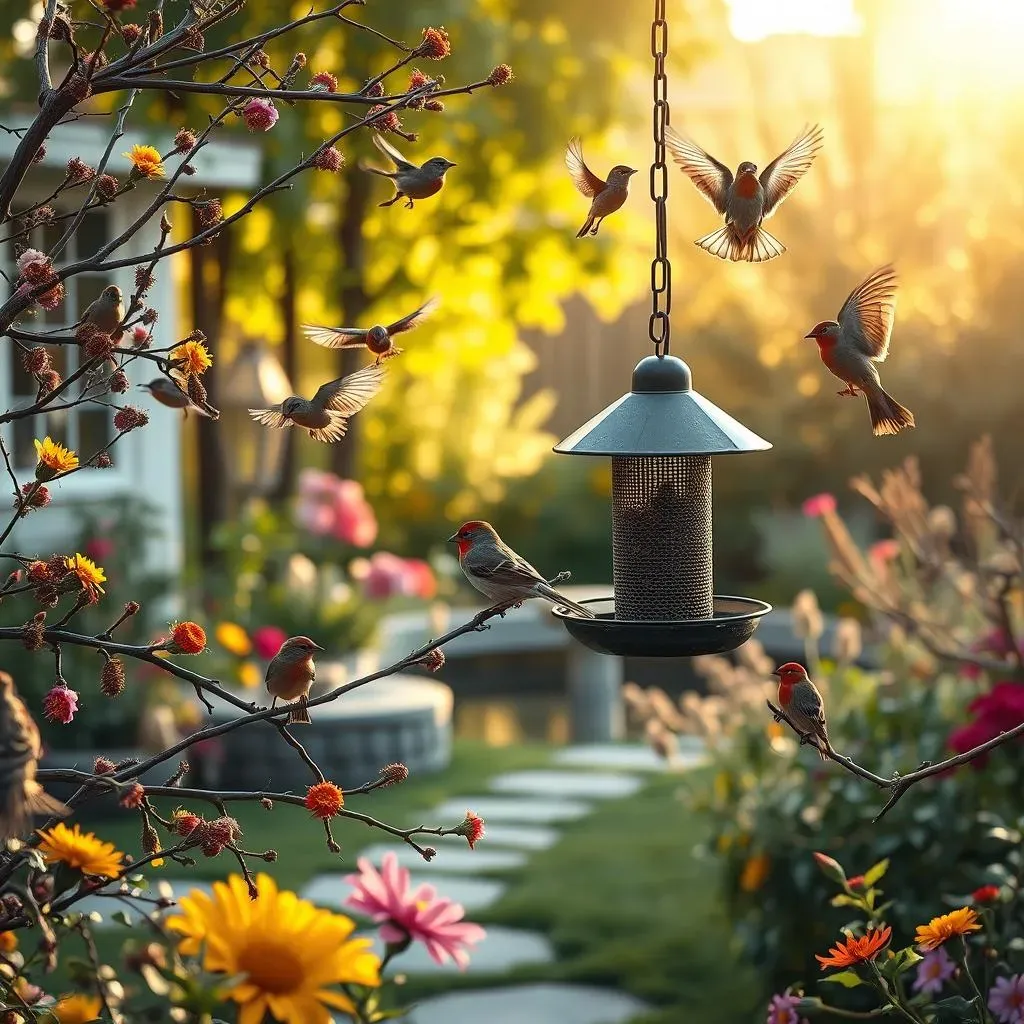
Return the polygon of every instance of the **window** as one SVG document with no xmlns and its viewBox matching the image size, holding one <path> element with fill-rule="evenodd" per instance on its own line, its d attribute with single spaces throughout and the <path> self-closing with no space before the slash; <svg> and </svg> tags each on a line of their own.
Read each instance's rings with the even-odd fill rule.
<svg viewBox="0 0 1024 1024">
<path fill-rule="evenodd" d="M 5 435 L 16 471 L 30 470 L 37 463 L 33 440 L 46 434 L 77 452 L 83 460 L 88 459 L 112 437 L 112 411 L 103 405 L 88 403 L 76 407 L 17 420 L 5 425 Z M 70 328 L 110 281 L 105 275 L 84 273 L 66 280 L 66 297 L 58 309 L 51 312 L 38 308 L 35 317 L 23 318 L 19 326 L 34 332 L 55 332 L 60 328 Z M 57 261 L 58 268 L 93 253 L 112 237 L 109 210 L 97 209 L 87 214 Z M 35 380 L 22 367 L 20 347 L 10 342 L 6 347 L 7 406 L 13 410 L 34 404 L 37 391 Z M 31 247 L 46 251 L 56 244 L 68 225 L 66 220 L 38 227 L 23 241 Z M 65 378 L 79 367 L 79 349 L 72 345 L 48 346 L 54 368 Z M 12 245 L 8 243 L 2 257 L 11 282 L 16 279 Z M 74 398 L 81 389 L 73 383 L 66 397 L 62 394 L 56 404 Z"/>
</svg>

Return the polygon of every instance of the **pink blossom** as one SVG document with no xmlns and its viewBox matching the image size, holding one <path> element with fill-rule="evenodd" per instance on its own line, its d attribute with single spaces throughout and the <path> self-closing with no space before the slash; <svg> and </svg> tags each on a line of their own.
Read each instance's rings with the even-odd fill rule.
<svg viewBox="0 0 1024 1024">
<path fill-rule="evenodd" d="M 361 483 L 349 480 L 338 480 L 336 492 L 334 537 L 342 542 L 358 547 L 367 547 L 375 541 L 378 531 L 378 524 L 372 508 L 367 501 Z"/>
<path fill-rule="evenodd" d="M 32 264 L 37 263 L 49 264 L 49 259 L 45 253 L 38 250 L 29 248 L 24 251 L 17 259 L 17 269 L 20 274 L 25 274 L 27 267 Z"/>
<path fill-rule="evenodd" d="M 343 480 L 331 474 L 308 468 L 300 473 L 295 519 L 299 526 L 316 536 L 331 536 L 343 543 L 358 547 L 368 547 L 377 538 L 378 525 L 372 507 L 367 501 L 362 487 L 357 481 Z"/>
<path fill-rule="evenodd" d="M 391 851 L 384 856 L 380 873 L 367 858 L 358 858 L 359 875 L 348 875 L 344 881 L 353 886 L 352 894 L 345 900 L 347 906 L 380 924 L 380 937 L 386 943 L 402 943 L 407 939 L 422 942 L 431 958 L 441 966 L 450 958 L 462 971 L 468 965 L 469 957 L 466 947 L 476 944 L 485 937 L 485 930 L 478 925 L 462 920 L 465 912 L 462 905 L 438 896 L 433 886 L 424 883 L 414 892 L 410 891 L 410 877 L 407 869 L 399 867 L 397 856 Z"/>
<path fill-rule="evenodd" d="M 388 552 L 376 552 L 365 564 L 353 565 L 352 572 L 355 578 L 360 579 L 364 595 L 371 600 L 385 600 L 392 597 L 406 594 L 406 588 L 408 575 L 404 559 Z"/>
<path fill-rule="evenodd" d="M 427 600 L 434 598 L 437 593 L 437 583 L 433 572 L 428 563 L 420 559 L 405 559 L 406 576 L 405 591 L 408 595 Z"/>
<path fill-rule="evenodd" d="M 876 563 L 882 565 L 894 560 L 900 555 L 901 549 L 899 542 L 894 539 L 885 539 L 873 543 L 868 549 L 868 556 L 871 561 Z"/>
<path fill-rule="evenodd" d="M 86 542 L 84 549 L 84 553 L 95 562 L 102 563 L 108 560 L 113 554 L 115 550 L 115 542 L 109 538 L 103 537 L 96 537 Z"/>
<path fill-rule="evenodd" d="M 1024 976 L 1018 974 L 1008 978 L 997 978 L 988 995 L 988 1006 L 1000 1024 L 1024 1024 Z"/>
<path fill-rule="evenodd" d="M 916 976 L 912 986 L 914 991 L 930 994 L 936 994 L 941 991 L 943 984 L 951 978 L 956 968 L 955 964 L 942 946 L 926 954 L 918 966 Z"/>
<path fill-rule="evenodd" d="M 805 516 L 814 518 L 835 512 L 837 505 L 836 501 L 833 495 L 826 493 L 822 493 L 812 496 L 804 501 L 802 507 L 802 511 Z"/>
<path fill-rule="evenodd" d="M 47 719 L 66 725 L 72 721 L 78 709 L 79 695 L 64 684 L 57 684 L 43 697 L 43 713 Z"/>
<path fill-rule="evenodd" d="M 769 1005 L 766 1024 L 807 1024 L 806 1020 L 799 1017 L 796 1008 L 799 1002 L 799 998 L 786 993 L 773 995 Z"/>
<path fill-rule="evenodd" d="M 132 343 L 135 348 L 144 348 L 148 347 L 151 337 L 151 332 L 149 328 L 141 325 L 136 325 L 133 329 Z"/>
<path fill-rule="evenodd" d="M 287 633 L 278 626 L 269 625 L 260 627 L 253 632 L 251 638 L 256 655 L 263 660 L 268 661 L 276 655 L 287 638 Z"/>
<path fill-rule="evenodd" d="M 247 127 L 251 132 L 260 131 L 266 132 L 273 128 L 279 117 L 279 113 L 271 99 L 259 97 L 254 97 L 243 107 L 242 116 Z"/>
</svg>

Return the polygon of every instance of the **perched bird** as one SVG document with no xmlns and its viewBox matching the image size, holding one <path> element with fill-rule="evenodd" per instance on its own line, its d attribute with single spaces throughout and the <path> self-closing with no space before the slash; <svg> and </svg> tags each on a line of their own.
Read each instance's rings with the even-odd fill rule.
<svg viewBox="0 0 1024 1024">
<path fill-rule="evenodd" d="M 395 183 L 396 193 L 393 199 L 377 204 L 381 207 L 389 207 L 402 198 L 406 199 L 406 208 L 412 208 L 414 204 L 413 200 L 429 198 L 439 192 L 444 184 L 446 172 L 457 165 L 441 156 L 430 158 L 420 167 L 408 161 L 398 150 L 379 135 L 375 134 L 373 140 L 378 149 L 393 162 L 396 168 L 395 172 L 386 171 L 365 163 L 360 165 L 363 170 L 391 179 Z"/>
<path fill-rule="evenodd" d="M 810 167 L 822 143 L 821 128 L 815 124 L 803 132 L 757 176 L 757 165 L 746 161 L 739 164 L 735 177 L 728 168 L 689 139 L 668 128 L 666 143 L 677 163 L 699 190 L 725 219 L 725 227 L 697 240 L 695 244 L 719 258 L 734 261 L 763 262 L 774 258 L 786 251 L 786 247 L 762 228 L 762 222 L 772 215 Z"/>
<path fill-rule="evenodd" d="M 42 753 L 39 731 L 26 706 L 17 693 L 12 678 L 8 673 L 0 671 L 0 839 L 7 839 L 23 835 L 30 826 L 30 814 L 43 814 L 64 816 L 71 812 L 69 807 L 45 792 L 35 778 L 38 761 Z"/>
<path fill-rule="evenodd" d="M 271 707 L 275 707 L 278 698 L 288 702 L 297 701 L 287 720 L 289 724 L 310 724 L 310 719 L 307 708 L 308 694 L 316 675 L 313 653 L 325 650 L 306 636 L 288 637 L 268 666 L 265 679 L 267 691 L 274 697 Z"/>
<path fill-rule="evenodd" d="M 88 306 L 82 318 L 82 323 L 92 323 L 102 331 L 111 335 L 112 340 L 116 343 L 120 342 L 123 335 L 123 330 L 120 326 L 125 314 L 122 292 L 118 286 L 110 285 L 103 289 L 100 296 Z"/>
<path fill-rule="evenodd" d="M 142 388 L 146 389 L 157 402 L 171 408 L 183 410 L 183 417 L 187 420 L 189 411 L 193 411 L 202 416 L 217 419 L 211 412 L 198 405 L 172 381 L 164 376 L 145 384 L 138 385 Z"/>
<path fill-rule="evenodd" d="M 829 760 L 826 751 L 833 752 L 829 739 L 822 697 L 803 666 L 794 662 L 789 662 L 776 669 L 774 674 L 780 678 L 778 694 L 779 705 L 800 733 L 802 738 L 813 737 L 820 743 L 819 754 L 822 760 Z"/>
<path fill-rule="evenodd" d="M 503 543 L 491 525 L 481 521 L 469 521 L 447 540 L 457 545 L 461 568 L 471 584 L 488 598 L 501 605 L 517 605 L 528 599 L 541 598 L 555 605 L 564 605 L 579 615 L 594 618 L 593 612 L 561 595 L 542 577 L 532 565 Z"/>
<path fill-rule="evenodd" d="M 358 348 L 365 345 L 376 357 L 376 365 L 389 358 L 399 355 L 403 351 L 393 344 L 393 336 L 415 328 L 432 314 L 438 303 L 436 298 L 431 298 L 415 311 L 389 325 L 376 325 L 368 329 L 339 327 L 334 328 L 303 324 L 302 328 L 307 338 L 321 346 L 332 349 Z"/>
<path fill-rule="evenodd" d="M 873 431 L 876 436 L 895 434 L 905 427 L 915 427 L 914 414 L 893 399 L 882 387 L 875 363 L 883 362 L 888 354 L 896 306 L 897 277 L 892 265 L 887 265 L 874 271 L 850 293 L 839 312 L 837 321 L 825 321 L 817 324 L 805 337 L 817 341 L 821 360 L 827 368 L 848 386 L 836 394 L 855 397 L 860 388 L 867 400 Z"/>
<path fill-rule="evenodd" d="M 248 409 L 250 416 L 259 423 L 274 428 L 282 428 L 294 425 L 306 428 L 313 439 L 325 443 L 338 441 L 346 432 L 348 418 L 363 409 L 379 390 L 385 372 L 380 366 L 370 365 L 347 376 L 326 383 L 319 388 L 310 401 L 294 395 L 267 409 Z"/>
<path fill-rule="evenodd" d="M 616 165 L 610 171 L 606 182 L 591 171 L 584 161 L 581 142 L 578 138 L 572 138 L 569 143 L 566 152 L 565 161 L 574 183 L 581 194 L 593 200 L 586 220 L 576 237 L 580 238 L 589 233 L 596 236 L 601 223 L 605 217 L 621 208 L 628 196 L 629 180 L 638 170 L 624 165 Z"/>
</svg>

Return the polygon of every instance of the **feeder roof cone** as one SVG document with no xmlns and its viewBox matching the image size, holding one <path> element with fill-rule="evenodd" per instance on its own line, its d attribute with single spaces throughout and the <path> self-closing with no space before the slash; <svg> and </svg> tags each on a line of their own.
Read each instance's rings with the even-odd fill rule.
<svg viewBox="0 0 1024 1024">
<path fill-rule="evenodd" d="M 773 446 L 692 389 L 691 371 L 679 357 L 651 355 L 640 361 L 633 371 L 631 391 L 606 408 L 554 447 L 556 453 L 576 455 L 607 456 L 717 455 L 769 450 Z"/>
</svg>

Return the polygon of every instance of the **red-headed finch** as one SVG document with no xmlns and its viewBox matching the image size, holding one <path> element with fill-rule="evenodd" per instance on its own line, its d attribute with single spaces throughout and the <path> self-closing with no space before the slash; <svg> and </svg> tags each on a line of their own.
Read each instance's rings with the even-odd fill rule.
<svg viewBox="0 0 1024 1024">
<path fill-rule="evenodd" d="M 736 174 L 689 139 L 680 135 L 669 126 L 666 131 L 666 144 L 676 162 L 701 193 L 725 219 L 725 227 L 697 240 L 695 244 L 719 258 L 734 261 L 764 262 L 783 254 L 787 247 L 761 228 L 762 222 L 772 215 L 810 167 L 822 143 L 822 132 L 818 125 L 807 128 L 757 176 L 757 164 L 746 161 L 739 164 Z"/>
<path fill-rule="evenodd" d="M 26 706 L 17 693 L 11 676 L 0 670 L 0 838 L 6 839 L 24 835 L 30 825 L 30 815 L 41 814 L 65 816 L 71 811 L 64 803 L 46 793 L 35 779 L 38 761 L 43 751 L 38 729 Z"/>
<path fill-rule="evenodd" d="M 572 138 L 567 147 L 565 161 L 574 183 L 581 194 L 593 200 L 586 220 L 575 237 L 580 238 L 589 233 L 596 236 L 604 218 L 622 207 L 628 196 L 629 180 L 638 171 L 625 165 L 616 165 L 610 170 L 607 180 L 603 180 L 591 171 L 585 162 L 580 139 Z"/>
<path fill-rule="evenodd" d="M 348 418 L 364 408 L 379 390 L 385 372 L 380 366 L 370 365 L 347 376 L 328 382 L 321 386 L 310 401 L 294 395 L 267 409 L 248 409 L 250 416 L 259 423 L 274 428 L 284 428 L 294 425 L 306 428 L 313 439 L 325 443 L 335 442 L 345 435 Z"/>
<path fill-rule="evenodd" d="M 325 650 L 307 637 L 299 636 L 286 639 L 277 654 L 269 663 L 265 679 L 267 689 L 274 699 L 271 706 L 275 708 L 278 697 L 286 702 L 297 701 L 297 705 L 291 710 L 288 720 L 288 724 L 309 724 L 310 720 L 306 706 L 309 692 L 316 675 L 313 659 L 314 652 Z"/>
<path fill-rule="evenodd" d="M 855 397 L 860 389 L 867 399 L 873 432 L 876 436 L 896 434 L 903 428 L 916 426 L 913 414 L 897 402 L 882 388 L 876 364 L 887 358 L 894 321 L 898 281 L 893 266 L 887 265 L 874 271 L 850 293 L 839 312 L 837 320 L 817 323 L 805 337 L 816 340 L 822 362 L 837 377 L 848 386 L 837 394 Z"/>
<path fill-rule="evenodd" d="M 566 606 L 578 615 L 594 617 L 593 612 L 561 595 L 542 577 L 532 565 L 503 543 L 491 525 L 482 521 L 469 521 L 447 540 L 457 545 L 460 564 L 465 576 L 473 586 L 496 604 L 511 606 L 532 598 L 541 598 L 555 605 Z"/>
<path fill-rule="evenodd" d="M 815 737 L 820 744 L 819 753 L 822 760 L 829 760 L 825 751 L 832 751 L 827 731 L 827 724 L 821 694 L 808 676 L 805 668 L 798 663 L 789 662 L 776 669 L 774 674 L 779 677 L 778 701 L 780 706 L 803 737 Z"/>
<path fill-rule="evenodd" d="M 396 172 L 389 172 L 365 163 L 359 164 L 362 170 L 391 179 L 397 188 L 393 199 L 377 204 L 381 207 L 388 207 L 405 197 L 407 208 L 412 208 L 414 204 L 413 200 L 426 199 L 438 193 L 443 187 L 447 171 L 456 164 L 443 157 L 437 156 L 428 160 L 421 166 L 417 166 L 406 159 L 398 150 L 376 133 L 372 139 L 376 146 L 396 167 Z"/>
<path fill-rule="evenodd" d="M 314 343 L 323 347 L 333 349 L 359 348 L 365 345 L 376 357 L 376 365 L 387 359 L 400 354 L 402 350 L 393 344 L 393 337 L 416 327 L 432 314 L 438 303 L 437 298 L 431 298 L 413 312 L 388 325 L 376 325 L 368 329 L 340 327 L 324 327 L 306 324 L 302 325 L 303 333 Z"/>
</svg>

